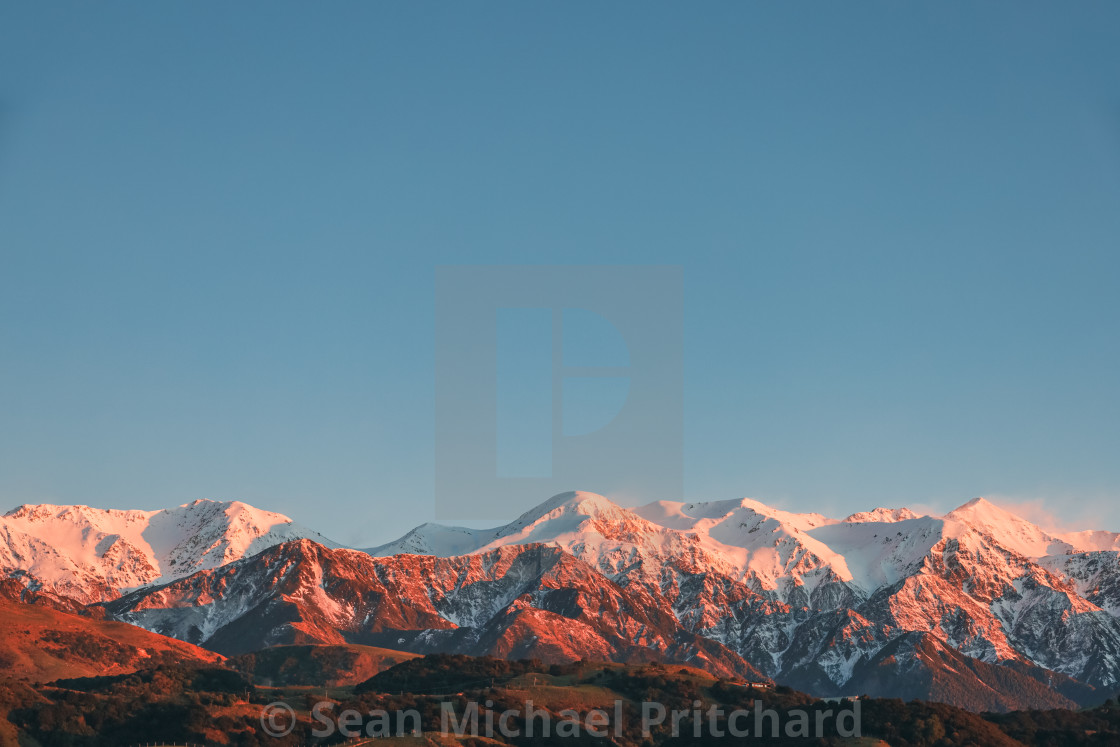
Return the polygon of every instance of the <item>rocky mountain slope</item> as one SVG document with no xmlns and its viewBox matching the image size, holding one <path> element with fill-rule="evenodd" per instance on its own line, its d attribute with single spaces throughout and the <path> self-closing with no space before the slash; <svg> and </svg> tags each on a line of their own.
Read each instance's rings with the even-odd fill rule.
<svg viewBox="0 0 1120 747">
<path fill-rule="evenodd" d="M 906 508 L 879 508 L 840 519 L 778 510 L 750 499 L 704 503 L 661 502 L 629 510 L 588 492 L 553 497 L 502 528 L 483 530 L 424 524 L 393 543 L 364 551 L 335 548 L 280 517 L 236 504 L 182 507 L 183 517 L 211 515 L 191 537 L 130 529 L 120 516 L 97 528 L 85 509 L 25 507 L 4 517 L 9 538 L 33 520 L 78 528 L 51 554 L 39 544 L 0 541 L 0 566 L 40 591 L 102 601 L 110 616 L 223 653 L 237 654 L 276 644 L 367 644 L 422 653 L 441 651 L 565 662 L 586 657 L 628 662 L 650 658 L 693 664 L 730 677 L 777 680 L 825 697 L 906 686 L 913 697 L 940 698 L 977 708 L 1049 707 L 1102 700 L 1120 689 L 1120 540 L 1108 532 L 1050 533 L 979 498 L 942 517 L 922 516 Z M 168 520 L 139 519 L 136 523 L 166 527 Z M 117 546 L 125 557 L 150 564 L 118 562 Z"/>
<path fill-rule="evenodd" d="M 588 562 L 624 588 L 640 587 L 667 600 L 684 627 L 727 646 L 769 676 L 821 694 L 844 694 L 861 685 L 855 667 L 872 661 L 889 644 L 913 648 L 912 632 L 928 635 L 940 645 L 975 660 L 1043 677 L 1072 678 L 1108 694 L 1120 688 L 1120 555 L 1117 535 L 1105 532 L 1049 533 L 983 499 L 974 499 L 944 517 L 919 516 L 908 509 L 875 509 L 839 521 L 815 514 L 791 514 L 751 500 L 705 503 L 657 503 L 625 511 L 598 496 L 576 493 L 558 497 L 495 531 L 462 530 L 423 525 L 394 543 L 370 550 L 371 554 L 484 552 L 495 547 L 540 542 L 556 546 Z M 1010 689 L 1031 689 L 1023 682 Z M 936 644 L 922 638 L 925 649 Z"/>
<path fill-rule="evenodd" d="M 537 544 L 500 548 L 481 554 L 448 558 L 405 555 L 377 559 L 358 551 L 327 548 L 307 540 L 284 543 L 245 560 L 161 586 L 134 591 L 106 606 L 111 616 L 148 629 L 232 655 L 280 644 L 357 643 L 425 653 L 452 652 L 565 662 L 587 658 L 611 661 L 660 660 L 693 664 L 726 676 L 765 679 L 740 657 L 722 645 L 683 628 L 663 599 L 646 593 L 641 587 L 625 590 L 582 561 L 558 549 Z"/>
</svg>

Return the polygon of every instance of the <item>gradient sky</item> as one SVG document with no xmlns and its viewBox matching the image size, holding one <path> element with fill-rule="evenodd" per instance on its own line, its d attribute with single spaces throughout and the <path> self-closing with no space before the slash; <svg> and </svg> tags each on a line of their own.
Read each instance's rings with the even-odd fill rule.
<svg viewBox="0 0 1120 747">
<path fill-rule="evenodd" d="M 685 309 L 685 486 L 688 499 L 755 497 L 784 507 L 838 514 L 880 505 L 920 504 L 946 510 L 979 494 L 1029 502 L 1068 523 L 1120 529 L 1120 76 L 1120 6 L 1115 3 L 876 3 L 542 4 L 538 3 L 4 3 L 0 8 L 0 510 L 30 501 L 157 509 L 202 497 L 235 498 L 285 513 L 345 543 L 377 544 L 432 516 L 433 274 L 439 264 L 674 264 L 683 266 Z"/>
</svg>

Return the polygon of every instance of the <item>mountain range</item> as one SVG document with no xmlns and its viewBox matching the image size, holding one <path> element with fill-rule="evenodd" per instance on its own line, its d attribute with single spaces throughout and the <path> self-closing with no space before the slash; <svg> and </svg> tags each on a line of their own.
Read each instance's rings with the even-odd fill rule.
<svg viewBox="0 0 1120 747">
<path fill-rule="evenodd" d="M 370 549 L 346 549 L 280 515 L 235 502 L 199 501 L 166 511 L 107 511 L 80 506 L 21 506 L 0 518 L 0 568 L 40 604 L 73 608 L 146 629 L 230 657 L 278 645 L 359 644 L 418 653 L 449 652 L 562 662 L 591 659 L 625 662 L 656 660 L 698 666 L 725 678 L 785 684 L 821 697 L 862 694 L 939 700 L 976 710 L 1063 707 L 1102 701 L 1120 688 L 1120 535 L 1104 532 L 1051 533 L 981 498 L 940 517 L 904 508 L 880 508 L 839 519 L 779 510 L 750 499 L 701 503 L 660 502 L 628 509 L 590 492 L 558 494 L 505 526 L 484 530 L 423 524 L 394 542 Z"/>
</svg>

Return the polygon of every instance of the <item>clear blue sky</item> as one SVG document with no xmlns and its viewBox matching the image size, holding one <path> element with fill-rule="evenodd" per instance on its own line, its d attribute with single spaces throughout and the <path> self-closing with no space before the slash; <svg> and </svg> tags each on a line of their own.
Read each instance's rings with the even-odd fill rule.
<svg viewBox="0 0 1120 747">
<path fill-rule="evenodd" d="M 288 514 L 344 542 L 379 543 L 430 517 L 432 489 L 433 267 L 450 263 L 679 263 L 685 280 L 685 488 L 690 500 L 751 496 L 792 508 L 840 513 L 885 504 L 920 503 L 947 509 L 981 493 L 1040 500 L 1063 519 L 1120 529 L 1120 106 L 1120 6 L 1114 3 L 713 3 L 702 6 L 610 3 L 5 3 L 0 10 L 0 508 L 41 501 L 152 509 L 204 497 L 237 498 Z"/>
</svg>

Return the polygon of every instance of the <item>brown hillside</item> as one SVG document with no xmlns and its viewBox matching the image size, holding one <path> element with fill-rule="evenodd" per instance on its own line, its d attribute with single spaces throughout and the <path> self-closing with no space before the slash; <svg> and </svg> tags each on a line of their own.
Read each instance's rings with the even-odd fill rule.
<svg viewBox="0 0 1120 747">
<path fill-rule="evenodd" d="M 18 602 L 0 598 L 0 670 L 5 677 L 32 682 L 45 682 L 60 678 L 124 673 L 145 667 L 174 663 L 216 663 L 224 660 L 222 656 L 180 641 L 164 637 L 124 623 L 92 619 L 45 606 Z"/>
</svg>

